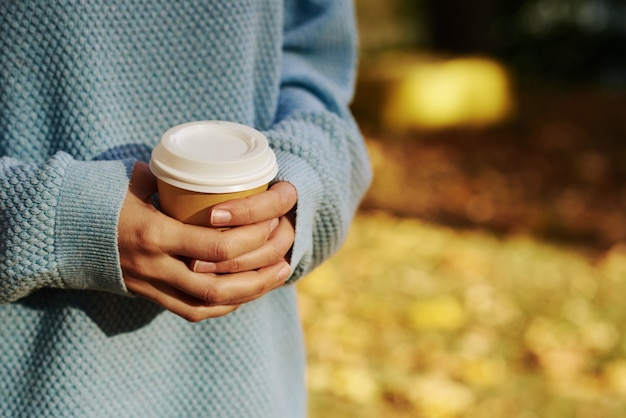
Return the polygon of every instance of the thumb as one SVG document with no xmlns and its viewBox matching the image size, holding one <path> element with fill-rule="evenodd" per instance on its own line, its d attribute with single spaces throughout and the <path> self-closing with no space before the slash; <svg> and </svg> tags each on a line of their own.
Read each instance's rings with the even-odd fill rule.
<svg viewBox="0 0 626 418">
<path fill-rule="evenodd" d="M 149 200 L 153 194 L 157 192 L 157 185 L 156 178 L 152 173 L 146 163 L 138 162 L 134 166 L 129 185 L 130 192 L 143 201 Z"/>
</svg>

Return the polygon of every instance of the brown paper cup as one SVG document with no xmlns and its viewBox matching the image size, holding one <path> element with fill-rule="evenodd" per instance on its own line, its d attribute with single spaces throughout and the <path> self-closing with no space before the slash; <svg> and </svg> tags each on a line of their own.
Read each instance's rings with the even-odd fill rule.
<svg viewBox="0 0 626 418">
<path fill-rule="evenodd" d="M 212 206 L 223 201 L 249 196 L 267 190 L 269 182 L 276 176 L 278 169 L 275 155 L 269 146 L 267 138 L 260 132 L 250 127 L 232 122 L 218 121 L 198 121 L 175 126 L 164 133 L 158 145 L 153 149 L 149 165 L 152 172 L 157 178 L 159 196 L 162 212 L 185 223 L 209 226 L 209 211 Z"/>
<path fill-rule="evenodd" d="M 157 179 L 159 196 L 162 211 L 166 214 L 184 223 L 203 226 L 210 226 L 209 212 L 212 206 L 225 201 L 240 198 L 247 197 L 267 190 L 268 186 L 267 184 L 248 190 L 229 193 L 203 193 L 186 190 L 170 185 Z"/>
</svg>

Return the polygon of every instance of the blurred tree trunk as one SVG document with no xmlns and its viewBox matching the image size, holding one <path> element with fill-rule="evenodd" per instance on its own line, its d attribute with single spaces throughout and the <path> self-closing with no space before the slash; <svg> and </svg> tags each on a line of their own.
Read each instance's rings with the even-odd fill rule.
<svg viewBox="0 0 626 418">
<path fill-rule="evenodd" d="M 430 26 L 431 45 L 433 49 L 446 52 L 458 54 L 487 53 L 490 49 L 489 32 L 492 11 L 491 0 L 425 0 L 425 10 Z"/>
</svg>

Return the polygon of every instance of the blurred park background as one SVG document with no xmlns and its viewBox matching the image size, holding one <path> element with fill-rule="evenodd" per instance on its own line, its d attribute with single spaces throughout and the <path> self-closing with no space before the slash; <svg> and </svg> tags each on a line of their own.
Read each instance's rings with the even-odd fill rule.
<svg viewBox="0 0 626 418">
<path fill-rule="evenodd" d="M 356 0 L 361 40 L 361 58 L 354 110 L 370 150 L 375 178 L 343 248 L 298 286 L 308 348 L 311 417 L 474 417 L 572 417 L 626 417 L 626 99 L 626 2 L 617 0 Z"/>
</svg>

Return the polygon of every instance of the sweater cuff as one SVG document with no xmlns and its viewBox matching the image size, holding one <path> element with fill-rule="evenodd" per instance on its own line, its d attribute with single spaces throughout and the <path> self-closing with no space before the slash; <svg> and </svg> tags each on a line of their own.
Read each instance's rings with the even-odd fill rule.
<svg viewBox="0 0 626 418">
<path fill-rule="evenodd" d="M 296 210 L 295 241 L 292 249 L 291 260 L 292 275 L 289 282 L 294 281 L 308 273 L 314 268 L 313 251 L 313 238 L 316 210 L 319 206 L 323 193 L 322 184 L 317 173 L 306 161 L 290 153 L 278 150 L 276 153 L 279 170 L 276 181 L 285 181 L 290 183 L 296 188 L 298 195 L 298 202 Z"/>
<path fill-rule="evenodd" d="M 61 276 L 65 286 L 74 289 L 102 290 L 122 294 L 127 294 L 121 271 L 118 247 L 118 224 L 120 211 L 128 189 L 129 178 L 133 163 L 129 161 L 93 161 L 89 162 L 73 161 L 68 168 L 59 199 L 56 223 L 56 244 Z"/>
</svg>

